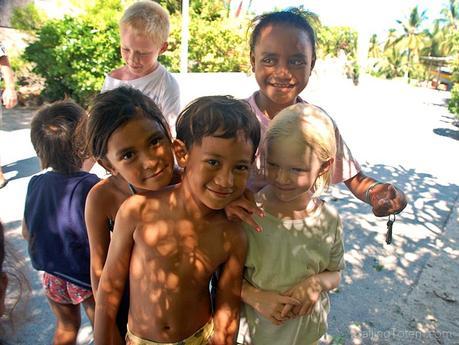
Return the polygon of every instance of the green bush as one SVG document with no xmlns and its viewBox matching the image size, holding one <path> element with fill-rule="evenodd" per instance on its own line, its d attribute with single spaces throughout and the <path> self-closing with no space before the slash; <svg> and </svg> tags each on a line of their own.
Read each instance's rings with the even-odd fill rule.
<svg viewBox="0 0 459 345">
<path fill-rule="evenodd" d="M 413 63 L 409 68 L 409 75 L 411 79 L 414 79 L 420 81 L 424 81 L 429 80 L 430 76 L 428 66 L 418 62 L 419 63 Z"/>
<path fill-rule="evenodd" d="M 49 20 L 35 31 L 36 40 L 27 47 L 23 55 L 24 60 L 33 64 L 33 72 L 45 78 L 44 98 L 50 101 L 70 97 L 84 106 L 101 88 L 106 74 L 122 64 L 119 48 L 119 38 L 118 21 L 123 9 L 119 0 L 102 1 L 98 0 L 86 13 L 78 17 L 67 16 L 59 20 Z M 194 3 L 191 9 L 189 52 L 189 71 L 196 72 L 247 71 L 249 59 L 244 38 L 246 24 L 243 20 L 229 17 L 223 3 L 205 0 Z M 171 15 L 171 32 L 168 51 L 160 57 L 160 61 L 171 71 L 175 72 L 179 71 L 181 32 L 181 14 L 177 11 Z"/>
<path fill-rule="evenodd" d="M 66 16 L 62 19 L 49 20 L 41 24 L 39 14 L 34 12 L 32 7 L 28 10 L 34 18 L 29 25 L 22 14 L 23 29 L 32 28 L 36 38 L 26 49 L 22 57 L 27 62 L 33 66 L 33 72 L 44 78 L 45 84 L 42 96 L 49 101 L 70 97 L 84 106 L 101 88 L 106 74 L 123 64 L 120 55 L 118 21 L 124 9 L 131 1 L 122 0 L 81 0 L 79 4 L 84 13 L 77 17 Z M 189 43 L 188 50 L 188 72 L 246 72 L 250 70 L 248 47 L 246 34 L 248 25 L 247 18 L 236 18 L 231 16 L 223 1 L 205 0 L 195 0 L 190 7 Z M 322 56 L 338 54 L 339 50 L 344 50 L 351 62 L 355 58 L 357 34 L 348 28 L 325 28 L 314 22 L 318 31 L 319 46 L 322 51 Z M 178 72 L 180 63 L 181 27 L 181 15 L 178 3 L 172 1 L 162 1 L 169 8 L 176 9 L 171 14 L 171 31 L 168 50 L 158 59 L 169 71 Z M 353 69 L 353 76 L 358 76 L 358 70 Z"/>
<path fill-rule="evenodd" d="M 28 32 L 36 30 L 43 26 L 47 19 L 46 13 L 37 9 L 33 3 L 30 3 L 22 7 L 18 7 L 14 9 L 11 20 L 11 24 L 13 28 L 24 31 Z"/>
<path fill-rule="evenodd" d="M 322 58 L 327 56 L 336 57 L 339 55 L 340 50 L 344 51 L 349 61 L 356 57 L 358 36 L 357 32 L 348 27 L 337 27 L 320 26 L 317 32 L 318 52 L 318 56 Z"/>
<path fill-rule="evenodd" d="M 83 18 L 65 17 L 64 19 L 48 21 L 37 31 L 37 40 L 26 48 L 23 56 L 26 60 L 35 64 L 33 71 L 45 78 L 44 97 L 51 101 L 69 97 L 83 105 L 87 104 L 92 96 L 101 89 L 105 75 L 120 64 L 119 37 L 116 22 L 110 23 L 102 30 L 91 22 Z"/>
<path fill-rule="evenodd" d="M 381 58 L 374 64 L 370 73 L 375 76 L 379 77 L 383 77 L 387 79 L 392 79 L 398 77 L 402 77 L 405 72 L 404 66 L 406 66 L 406 58 L 404 53 L 392 47 L 392 48 L 386 50 L 382 58 Z"/>
<path fill-rule="evenodd" d="M 227 16 L 227 11 L 222 2 L 208 1 L 195 1 L 190 8 L 189 36 L 188 49 L 188 72 L 240 72 L 249 70 L 249 61 L 248 46 L 245 40 L 245 32 L 248 24 L 244 19 Z M 180 68 L 181 26 L 182 19 L 180 12 L 175 12 L 171 17 L 171 33 L 168 41 L 169 45 L 168 49 L 159 59 L 171 72 L 178 72 Z"/>
<path fill-rule="evenodd" d="M 455 84 L 451 91 L 451 98 L 448 102 L 448 108 L 451 113 L 453 113 L 459 120 L 459 84 Z"/>
</svg>

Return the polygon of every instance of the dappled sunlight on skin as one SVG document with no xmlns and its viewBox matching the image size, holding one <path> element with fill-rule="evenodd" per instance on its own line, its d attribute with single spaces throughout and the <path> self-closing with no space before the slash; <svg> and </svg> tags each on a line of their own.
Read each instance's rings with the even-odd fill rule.
<svg viewBox="0 0 459 345">
<path fill-rule="evenodd" d="M 186 338 L 197 330 L 191 327 L 204 325 L 210 317 L 210 305 L 209 284 L 210 276 L 225 259 L 231 247 L 230 240 L 225 231 L 215 231 L 222 219 L 222 215 L 214 216 L 209 216 L 208 220 L 197 223 L 186 217 L 181 219 L 179 215 L 170 216 L 171 208 L 167 210 L 155 200 L 141 211 L 143 223 L 133 232 L 134 244 L 130 264 L 130 295 L 146 302 L 131 304 L 129 319 L 131 329 L 134 334 L 155 334 L 157 338 L 151 340 L 162 341 L 168 341 L 176 337 L 174 341 Z M 190 322 L 188 311 L 193 311 L 193 322 Z M 175 196 L 168 198 L 172 203 L 176 202 Z"/>
</svg>

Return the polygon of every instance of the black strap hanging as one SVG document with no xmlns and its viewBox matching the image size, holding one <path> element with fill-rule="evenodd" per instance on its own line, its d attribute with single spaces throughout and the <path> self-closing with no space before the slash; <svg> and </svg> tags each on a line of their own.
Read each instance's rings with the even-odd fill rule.
<svg viewBox="0 0 459 345">
<path fill-rule="evenodd" d="M 392 228 L 396 218 L 395 214 L 391 214 L 388 218 L 387 225 L 386 240 L 386 244 L 391 244 L 392 242 Z"/>
</svg>

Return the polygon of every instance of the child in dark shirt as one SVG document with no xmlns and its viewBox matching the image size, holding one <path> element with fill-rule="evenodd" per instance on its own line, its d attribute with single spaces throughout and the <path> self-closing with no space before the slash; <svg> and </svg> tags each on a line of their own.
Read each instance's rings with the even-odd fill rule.
<svg viewBox="0 0 459 345">
<path fill-rule="evenodd" d="M 48 170 L 32 178 L 29 183 L 26 197 L 23 224 L 23 236 L 29 243 L 29 253 L 33 267 L 43 272 L 43 282 L 44 290 L 52 311 L 56 315 L 57 322 L 53 344 L 68 344 L 75 343 L 81 322 L 80 304 L 82 304 L 89 319 L 93 324 L 94 314 L 94 299 L 92 295 L 90 279 L 89 245 L 84 217 L 84 210 L 86 198 L 89 191 L 99 180 L 97 176 L 80 170 L 86 155 L 84 151 L 83 124 L 87 117 L 83 108 L 71 101 L 62 101 L 42 107 L 35 115 L 31 124 L 31 141 L 43 167 Z"/>
</svg>

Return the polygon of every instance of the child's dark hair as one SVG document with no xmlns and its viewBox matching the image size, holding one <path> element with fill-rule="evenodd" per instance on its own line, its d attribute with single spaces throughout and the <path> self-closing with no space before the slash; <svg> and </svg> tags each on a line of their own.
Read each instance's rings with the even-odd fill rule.
<svg viewBox="0 0 459 345">
<path fill-rule="evenodd" d="M 65 101 L 58 101 L 40 108 L 34 116 L 31 123 L 31 140 L 34 148 L 40 160 L 42 168 L 51 168 L 62 173 L 69 174 L 80 170 L 83 162 L 87 155 L 85 154 L 84 147 L 83 131 L 80 130 L 82 122 L 86 121 L 86 113 L 84 109 L 73 101 L 63 100 Z"/>
<path fill-rule="evenodd" d="M 255 17 L 251 22 L 252 31 L 250 37 L 249 46 L 250 44 L 250 53 L 253 53 L 261 32 L 266 27 L 270 25 L 283 25 L 297 28 L 306 32 L 310 40 L 312 47 L 312 53 L 311 70 L 313 69 L 316 59 L 316 35 L 313 27 L 310 22 L 318 23 L 319 21 L 317 15 L 301 8 L 292 7 L 282 11 L 277 11 L 263 14 Z"/>
<path fill-rule="evenodd" d="M 138 116 L 146 117 L 158 123 L 163 130 L 168 139 L 172 141 L 169 127 L 162 113 L 154 101 L 140 91 L 131 87 L 123 86 L 106 92 L 101 93 L 95 97 L 90 107 L 86 131 L 87 142 L 91 155 L 97 159 L 105 157 L 107 150 L 107 145 L 109 138 L 113 132 L 134 118 Z"/>
<path fill-rule="evenodd" d="M 176 124 L 177 139 L 181 140 L 189 151 L 194 144 L 200 144 L 205 136 L 212 136 L 222 138 L 236 138 L 241 131 L 248 140 L 252 142 L 254 150 L 254 156 L 260 140 L 260 125 L 258 120 L 247 102 L 233 98 L 232 96 L 204 96 L 192 101 L 179 115 Z"/>
</svg>

